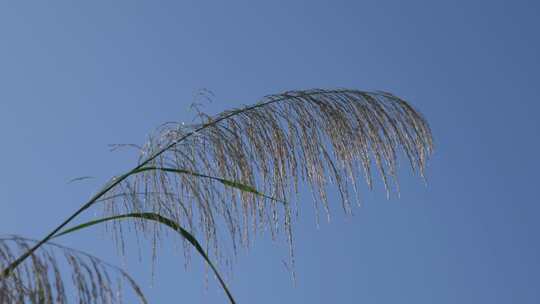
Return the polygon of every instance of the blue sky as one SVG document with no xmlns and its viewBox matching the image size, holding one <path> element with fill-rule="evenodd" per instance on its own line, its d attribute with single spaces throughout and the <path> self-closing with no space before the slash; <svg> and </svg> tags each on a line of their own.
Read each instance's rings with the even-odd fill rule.
<svg viewBox="0 0 540 304">
<path fill-rule="evenodd" d="M 366 203 L 347 219 L 336 207 L 332 221 L 317 229 L 310 202 L 304 200 L 301 215 L 296 223 L 297 287 L 280 261 L 288 256 L 285 242 L 275 243 L 261 235 L 250 250 L 240 255 L 228 282 L 239 303 L 540 303 L 540 289 L 538 176 L 540 75 L 539 6 L 535 1 L 276 1 L 259 2 L 153 1 L 29 2 L 13 1 L 0 3 L 0 128 L 2 169 L 0 173 L 0 232 L 39 238 L 79 206 L 111 176 L 129 169 L 136 160 L 131 153 L 109 152 L 108 143 L 143 143 L 148 133 L 164 121 L 190 121 L 194 114 L 187 111 L 195 93 L 204 87 L 214 92 L 214 101 L 204 109 L 211 113 L 254 102 L 264 95 L 294 89 L 343 87 L 389 91 L 413 103 L 431 122 L 437 148 L 428 168 L 428 187 L 403 164 L 400 169 L 401 197 L 387 200 L 381 185 L 363 196 Z M 152 284 L 148 259 L 128 258 L 126 263 L 153 303 L 219 303 L 227 301 L 212 277 L 205 289 L 204 269 L 198 259 L 185 271 L 183 256 L 174 245 L 163 244 Z M 121 265 L 110 241 L 98 228 L 60 241 L 64 244 L 85 250 Z M 91 180 L 68 184 L 69 179 L 86 175 L 96 176 Z"/>
</svg>

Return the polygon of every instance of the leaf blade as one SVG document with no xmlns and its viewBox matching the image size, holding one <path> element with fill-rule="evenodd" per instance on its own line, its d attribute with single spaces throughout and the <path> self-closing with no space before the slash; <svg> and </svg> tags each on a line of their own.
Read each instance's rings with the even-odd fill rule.
<svg viewBox="0 0 540 304">
<path fill-rule="evenodd" d="M 283 204 L 287 204 L 287 202 L 283 200 L 278 199 L 263 193 L 259 191 L 254 187 L 237 181 L 229 180 L 222 178 L 203 174 L 187 170 L 163 167 L 145 167 L 137 170 L 133 173 L 139 173 L 141 172 L 154 170 L 168 172 L 191 175 L 193 176 L 211 179 L 219 182 L 226 186 L 234 188 L 244 192 L 249 192 L 254 194 Z"/>
<path fill-rule="evenodd" d="M 167 226 L 180 234 L 184 238 L 190 242 L 192 246 L 196 249 L 213 271 L 222 287 L 226 293 L 231 303 L 235 304 L 236 303 L 232 295 L 218 271 L 200 244 L 194 236 L 175 222 L 172 220 L 156 213 L 146 212 L 144 213 L 132 213 L 102 218 L 97 220 L 90 221 L 64 230 L 55 235 L 53 238 L 56 238 L 68 234 L 99 224 L 109 221 L 132 218 L 138 218 L 146 220 L 155 221 Z"/>
</svg>

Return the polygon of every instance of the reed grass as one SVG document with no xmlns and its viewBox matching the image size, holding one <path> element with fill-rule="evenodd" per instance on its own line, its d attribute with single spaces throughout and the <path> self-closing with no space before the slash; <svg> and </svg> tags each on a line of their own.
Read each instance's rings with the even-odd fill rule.
<svg viewBox="0 0 540 304">
<path fill-rule="evenodd" d="M 78 210 L 40 241 L 31 246 L 2 271 L 2 282 L 13 277 L 22 262 L 37 255 L 36 250 L 57 236 L 103 222 L 112 222 L 116 238 L 122 245 L 125 234 L 120 219 L 128 219 L 135 231 L 150 237 L 154 252 L 163 237 L 164 226 L 176 230 L 184 237 L 186 257 L 189 257 L 190 248 L 194 247 L 211 267 L 232 302 L 233 298 L 209 257 L 223 258 L 223 247 L 231 247 L 233 256 L 240 247 L 249 247 L 252 238 L 260 231 L 270 231 L 273 237 L 284 234 L 288 240 L 291 264 L 294 265 L 293 216 L 301 206 L 296 199 L 301 186 L 307 184 L 312 191 L 314 210 L 330 218 L 329 191 L 337 190 L 339 202 L 345 214 L 351 214 L 354 203 L 359 204 L 361 195 L 359 184 L 363 179 L 371 189 L 375 171 L 380 176 L 388 194 L 399 189 L 397 178 L 397 159 L 400 151 L 405 155 L 413 171 L 423 177 L 428 160 L 433 151 L 433 139 L 428 123 L 419 112 L 402 99 L 388 92 L 369 92 L 351 89 L 315 90 L 292 91 L 267 96 L 258 103 L 223 112 L 215 116 L 199 112 L 200 121 L 194 124 L 168 123 L 161 126 L 142 147 L 136 146 L 140 153 L 138 163 L 133 169 L 113 178 Z M 65 230 L 67 225 L 80 214 L 98 203 L 104 206 L 104 213 L 101 219 Z"/>
</svg>

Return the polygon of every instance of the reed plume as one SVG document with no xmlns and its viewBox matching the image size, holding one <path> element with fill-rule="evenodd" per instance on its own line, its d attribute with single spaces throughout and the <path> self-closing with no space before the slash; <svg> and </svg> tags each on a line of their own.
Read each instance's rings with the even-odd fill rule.
<svg viewBox="0 0 540 304">
<path fill-rule="evenodd" d="M 12 274 L 7 278 L 0 280 L 0 303 L 19 303 L 48 304 L 67 303 L 72 299 L 82 304 L 91 303 L 122 303 L 122 280 L 126 283 L 137 297 L 140 303 L 147 303 L 145 298 L 139 286 L 126 272 L 119 268 L 107 263 L 92 255 L 54 243 L 50 242 L 31 256 L 30 260 L 14 270 Z M 0 237 L 0 266 L 3 267 L 13 261 L 17 255 L 28 250 L 36 241 L 13 235 Z M 66 267 L 71 274 L 66 276 Z"/>
<path fill-rule="evenodd" d="M 398 149 L 403 151 L 414 171 L 423 176 L 427 160 L 433 149 L 432 135 L 427 122 L 415 109 L 403 100 L 389 93 L 340 89 L 326 90 L 292 91 L 266 97 L 256 104 L 224 112 L 214 117 L 199 112 L 200 124 L 168 123 L 160 127 L 140 150 L 139 169 L 111 192 L 109 198 L 118 202 L 104 204 L 107 216 L 133 212 L 152 212 L 167 216 L 190 231 L 198 231 L 217 258 L 223 245 L 218 236 L 227 228 L 233 252 L 241 245 L 248 246 L 252 235 L 259 230 L 270 230 L 273 236 L 282 230 L 288 236 L 293 259 L 292 216 L 299 205 L 295 200 L 301 181 L 311 185 L 313 196 L 313 205 L 318 215 L 320 206 L 329 217 L 328 185 L 332 183 L 339 194 L 339 200 L 345 213 L 351 214 L 353 202 L 359 202 L 359 182 L 363 177 L 371 189 L 373 182 L 373 171 L 378 171 L 388 193 L 398 187 L 396 172 Z M 148 232 L 156 241 L 162 228 L 158 223 L 151 225 L 142 220 L 135 223 L 138 229 Z"/>
</svg>

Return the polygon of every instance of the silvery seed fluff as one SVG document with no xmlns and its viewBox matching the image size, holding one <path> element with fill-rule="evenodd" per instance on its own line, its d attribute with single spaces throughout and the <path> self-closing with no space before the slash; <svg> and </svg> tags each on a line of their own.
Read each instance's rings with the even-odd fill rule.
<svg viewBox="0 0 540 304">
<path fill-rule="evenodd" d="M 230 247 L 235 254 L 239 246 L 249 246 L 252 236 L 261 230 L 269 230 L 273 237 L 284 231 L 290 246 L 291 260 L 294 264 L 292 218 L 300 206 L 296 198 L 301 184 L 308 184 L 313 193 L 313 205 L 318 215 L 321 208 L 330 217 L 328 189 L 336 189 L 341 206 L 346 214 L 351 214 L 353 202 L 359 202 L 359 183 L 363 178 L 371 190 L 375 171 L 380 176 L 388 195 L 395 190 L 399 191 L 396 168 L 399 149 L 403 152 L 414 172 L 423 177 L 427 161 L 433 150 L 433 141 L 430 128 L 423 116 L 404 100 L 388 92 L 369 92 L 350 89 L 288 91 L 268 96 L 256 104 L 223 112 L 214 117 L 199 112 L 201 122 L 196 124 L 168 123 L 160 127 L 140 150 L 139 164 L 144 164 L 143 169 L 126 180 L 107 195 L 105 209 L 107 216 L 133 212 L 155 212 L 172 219 L 204 240 L 208 250 L 220 259 L 223 247 Z M 138 221 L 135 225 L 137 231 L 148 233 L 156 247 L 161 237 L 161 226 Z M 228 233 L 227 242 L 222 242 L 225 226 Z M 117 230 L 118 239 L 122 240 L 122 232 Z M 119 229 L 120 224 L 113 224 Z"/>
</svg>

